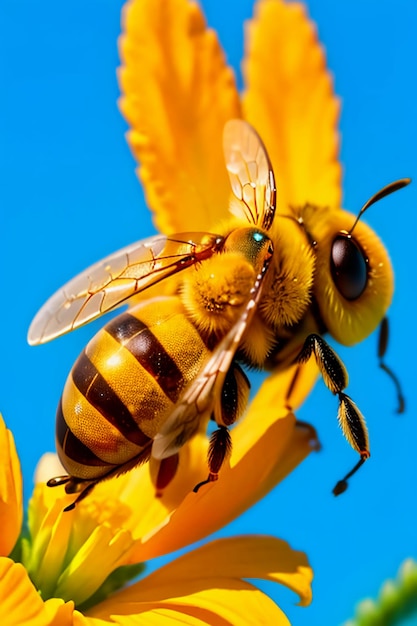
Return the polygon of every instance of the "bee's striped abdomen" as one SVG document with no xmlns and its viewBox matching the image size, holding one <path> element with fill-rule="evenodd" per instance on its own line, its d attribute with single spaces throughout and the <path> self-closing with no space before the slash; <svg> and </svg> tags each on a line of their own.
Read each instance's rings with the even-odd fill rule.
<svg viewBox="0 0 417 626">
<path fill-rule="evenodd" d="M 145 453 L 178 399 L 183 389 L 196 375 L 208 352 L 197 331 L 185 315 L 179 299 L 171 297 L 148 301 L 118 316 L 97 333 L 77 360 L 65 386 L 57 417 L 57 444 L 62 464 L 72 476 L 85 479 L 97 478 Z"/>
<path fill-rule="evenodd" d="M 140 429 L 132 414 L 113 389 L 110 382 L 100 373 L 84 351 L 80 356 L 73 369 L 72 376 L 73 383 L 90 404 L 97 409 L 106 420 L 112 425 L 129 441 L 138 446 L 143 447 L 149 442 L 149 438 Z"/>
<path fill-rule="evenodd" d="M 182 373 L 175 361 L 169 354 L 154 334 L 150 330 L 145 323 L 130 313 L 126 313 L 120 317 L 123 323 L 118 322 L 117 319 L 106 326 L 106 331 L 124 346 L 138 361 L 141 365 L 154 379 L 172 402 L 176 402 L 184 383 L 184 378 Z"/>
</svg>

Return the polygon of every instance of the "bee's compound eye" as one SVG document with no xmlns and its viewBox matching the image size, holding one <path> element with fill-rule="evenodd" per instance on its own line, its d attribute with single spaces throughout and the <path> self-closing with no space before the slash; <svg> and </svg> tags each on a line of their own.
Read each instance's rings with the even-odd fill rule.
<svg viewBox="0 0 417 626">
<path fill-rule="evenodd" d="M 356 300 L 363 292 L 367 284 L 368 274 L 368 261 L 362 249 L 350 235 L 338 235 L 334 240 L 332 245 L 330 262 L 332 278 L 338 290 L 345 299 L 349 300 Z"/>
</svg>

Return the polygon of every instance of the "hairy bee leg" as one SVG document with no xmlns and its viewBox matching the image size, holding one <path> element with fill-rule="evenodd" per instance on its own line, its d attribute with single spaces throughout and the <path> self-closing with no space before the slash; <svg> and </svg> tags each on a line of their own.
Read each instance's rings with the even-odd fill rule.
<svg viewBox="0 0 417 626">
<path fill-rule="evenodd" d="M 327 342 L 319 335 L 314 334 L 310 334 L 306 339 L 297 360 L 301 363 L 306 363 L 313 353 L 321 374 L 326 385 L 332 393 L 336 395 L 345 389 L 348 383 L 348 375 L 344 364 Z"/>
<path fill-rule="evenodd" d="M 364 418 L 357 406 L 349 396 L 342 392 L 338 394 L 339 398 L 339 402 L 338 419 L 344 435 L 354 449 L 363 457 L 367 458 L 370 456 L 368 434 Z"/>
<path fill-rule="evenodd" d="M 397 394 L 398 406 L 396 412 L 400 414 L 405 411 L 405 400 L 399 380 L 392 370 L 383 360 L 387 349 L 389 329 L 388 318 L 384 317 L 380 325 L 380 329 L 378 343 L 378 350 L 379 366 L 392 380 L 396 389 Z"/>
<path fill-rule="evenodd" d="M 209 475 L 207 479 L 197 484 L 193 490 L 196 493 L 202 485 L 212 482 L 218 479 L 218 475 L 225 458 L 231 454 L 232 444 L 230 433 L 228 429 L 243 413 L 248 403 L 250 388 L 250 383 L 244 371 L 238 363 L 233 363 L 226 375 L 219 403 L 215 407 L 210 419 L 217 423 L 218 429 L 212 433 L 210 440 L 208 454 L 208 459 Z"/>
<path fill-rule="evenodd" d="M 197 484 L 193 490 L 195 493 L 204 485 L 217 480 L 220 469 L 226 457 L 230 454 L 232 446 L 230 432 L 226 426 L 220 426 L 217 430 L 212 433 L 210 440 L 208 455 L 209 474 L 207 479 Z"/>
<path fill-rule="evenodd" d="M 347 473 L 345 477 L 339 481 L 333 490 L 334 495 L 339 495 L 347 489 L 348 485 L 347 481 L 363 464 L 370 456 L 369 447 L 368 434 L 364 418 L 358 408 L 349 396 L 341 392 L 339 394 L 339 404 L 338 419 L 343 433 L 350 444 L 360 455 L 361 458 L 351 471 Z"/>
<path fill-rule="evenodd" d="M 345 437 L 350 444 L 360 455 L 361 459 L 351 471 L 335 487 L 336 496 L 346 490 L 348 478 L 353 475 L 370 456 L 369 447 L 368 433 L 363 415 L 349 396 L 343 392 L 348 383 L 348 376 L 345 366 L 334 351 L 321 336 L 312 333 L 306 339 L 302 350 L 298 358 L 299 363 L 305 363 L 313 353 L 325 383 L 329 390 L 339 397 L 338 420 Z"/>
</svg>

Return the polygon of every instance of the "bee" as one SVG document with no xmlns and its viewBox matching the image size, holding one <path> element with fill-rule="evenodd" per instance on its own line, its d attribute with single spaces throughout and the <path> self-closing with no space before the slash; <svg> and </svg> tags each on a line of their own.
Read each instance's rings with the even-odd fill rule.
<svg viewBox="0 0 417 626">
<path fill-rule="evenodd" d="M 135 295 L 140 300 L 106 324 L 88 344 L 75 363 L 65 385 L 57 411 L 56 438 L 58 455 L 68 475 L 50 479 L 49 486 L 64 484 L 66 492 L 79 494 L 68 510 L 85 497 L 98 482 L 119 475 L 152 458 L 161 463 L 156 486 L 160 492 L 174 477 L 180 449 L 211 418 L 217 426 L 210 438 L 208 457 L 208 477 L 194 488 L 217 479 L 223 462 L 231 450 L 230 426 L 245 412 L 251 386 L 243 367 L 280 371 L 297 362 L 299 368 L 313 357 L 326 385 L 339 399 L 338 418 L 346 439 L 361 457 L 358 463 L 335 488 L 336 494 L 344 490 L 350 477 L 369 456 L 368 434 L 362 414 L 345 390 L 349 379 L 344 364 L 322 336 L 327 333 L 343 345 L 353 345 L 366 337 L 384 320 L 393 292 L 392 270 L 386 250 L 373 231 L 360 220 L 364 211 L 378 200 L 409 183 L 409 178 L 393 182 L 373 196 L 362 208 L 356 218 L 345 211 L 308 205 L 277 211 L 274 173 L 265 146 L 255 130 L 243 120 L 231 120 L 225 126 L 223 139 L 225 162 L 231 185 L 230 219 L 217 233 L 187 232 L 168 236 L 159 234 L 130 245 L 88 268 L 53 295 L 35 316 L 28 333 L 29 344 L 40 344 L 71 331 L 117 307 Z M 159 295 L 147 298 L 145 290 L 162 282 Z"/>
</svg>

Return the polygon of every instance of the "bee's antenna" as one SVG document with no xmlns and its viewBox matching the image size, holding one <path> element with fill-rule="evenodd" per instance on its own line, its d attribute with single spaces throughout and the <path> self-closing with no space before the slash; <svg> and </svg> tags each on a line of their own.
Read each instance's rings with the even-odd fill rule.
<svg viewBox="0 0 417 626">
<path fill-rule="evenodd" d="M 348 233 L 348 235 L 351 235 L 359 220 L 363 214 L 369 207 L 390 194 L 406 186 L 411 182 L 411 178 L 404 178 L 393 182 L 387 185 L 380 190 L 371 197 L 363 206 L 360 210 L 358 214 L 352 227 Z"/>
</svg>

